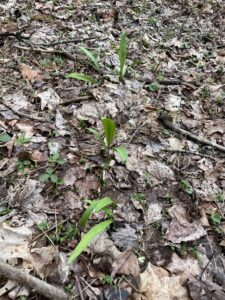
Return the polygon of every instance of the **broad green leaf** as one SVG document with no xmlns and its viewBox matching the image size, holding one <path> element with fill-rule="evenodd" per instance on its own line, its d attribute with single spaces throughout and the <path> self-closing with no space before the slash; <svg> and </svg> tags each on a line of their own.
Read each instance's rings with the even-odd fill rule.
<svg viewBox="0 0 225 300">
<path fill-rule="evenodd" d="M 51 175 L 52 174 L 54 173 L 54 169 L 50 168 L 47 168 L 46 173 Z"/>
<path fill-rule="evenodd" d="M 10 135 L 6 134 L 8 133 L 2 133 L 4 134 L 0 134 L 0 142 L 6 143 L 7 142 L 11 139 Z"/>
<path fill-rule="evenodd" d="M 83 236 L 81 240 L 78 244 L 77 246 L 72 252 L 68 260 L 69 263 L 73 262 L 87 247 L 95 237 L 106 229 L 112 222 L 112 220 L 107 220 L 98 224 L 93 227 Z"/>
<path fill-rule="evenodd" d="M 213 224 L 215 225 L 219 225 L 221 222 L 221 217 L 219 213 L 212 213 L 210 216 L 210 218 Z"/>
<path fill-rule="evenodd" d="M 90 51 L 84 47 L 79 47 L 79 48 L 83 53 L 84 51 L 84 53 L 91 61 L 94 65 L 97 71 L 100 73 L 100 66 L 97 60 L 91 51 Z"/>
<path fill-rule="evenodd" d="M 115 124 L 113 120 L 108 118 L 102 118 L 102 123 L 104 130 L 105 137 L 107 141 L 107 145 L 109 148 L 112 143 L 114 136 L 115 136 L 116 128 Z"/>
<path fill-rule="evenodd" d="M 50 178 L 53 183 L 57 183 L 59 178 L 58 177 L 57 175 L 53 174 L 52 175 L 51 173 Z"/>
<path fill-rule="evenodd" d="M 121 146 L 117 147 L 114 149 L 118 154 L 122 162 L 126 163 L 128 159 L 128 154 L 127 150 L 124 146 Z"/>
<path fill-rule="evenodd" d="M 126 37 L 125 33 L 122 33 L 120 41 L 119 53 L 120 69 L 120 77 L 122 80 L 124 76 L 126 71 L 125 63 L 127 55 L 127 46 Z"/>
<path fill-rule="evenodd" d="M 90 76 L 84 74 L 78 73 L 71 73 L 67 75 L 66 74 L 66 78 L 71 78 L 80 80 L 90 83 L 96 83 L 96 80 L 94 79 Z"/>
<path fill-rule="evenodd" d="M 48 181 L 50 177 L 50 175 L 46 173 L 43 174 L 39 176 L 39 181 L 44 182 Z"/>
<path fill-rule="evenodd" d="M 112 204 L 112 200 L 108 197 L 107 197 L 89 202 L 90 204 L 90 206 L 86 209 L 81 218 L 80 224 L 82 225 L 80 226 L 85 226 L 86 223 L 90 216 L 92 212 L 98 212 L 104 208 Z"/>
</svg>

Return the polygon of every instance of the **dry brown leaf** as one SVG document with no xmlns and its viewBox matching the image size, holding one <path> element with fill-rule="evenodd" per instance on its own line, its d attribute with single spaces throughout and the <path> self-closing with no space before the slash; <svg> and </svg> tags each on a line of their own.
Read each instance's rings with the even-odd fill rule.
<svg viewBox="0 0 225 300">
<path fill-rule="evenodd" d="M 39 80 L 43 79 L 42 75 L 40 74 L 40 70 L 36 70 L 32 69 L 29 65 L 23 64 L 21 64 L 20 67 L 21 74 L 23 78 L 28 80 L 29 81 L 34 82 L 35 80 Z"/>
<path fill-rule="evenodd" d="M 134 254 L 132 250 L 133 249 L 127 249 L 118 256 L 117 257 L 113 263 L 112 268 L 113 268 L 112 271 L 111 276 L 113 277 L 117 274 L 127 275 L 131 275 L 136 279 L 137 283 L 140 281 L 140 270 L 138 260 L 136 256 Z"/>
</svg>

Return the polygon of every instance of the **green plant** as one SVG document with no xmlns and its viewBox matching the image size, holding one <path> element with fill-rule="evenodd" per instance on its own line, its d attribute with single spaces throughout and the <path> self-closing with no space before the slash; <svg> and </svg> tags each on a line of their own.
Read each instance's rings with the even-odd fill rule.
<svg viewBox="0 0 225 300">
<path fill-rule="evenodd" d="M 0 216 L 2 216 L 6 215 L 12 211 L 13 210 L 9 207 L 1 207 L 0 214 Z"/>
<path fill-rule="evenodd" d="M 210 214 L 209 217 L 211 221 L 214 225 L 220 225 L 221 221 L 222 218 L 220 214 L 216 212 L 214 212 Z"/>
<path fill-rule="evenodd" d="M 55 173 L 55 170 L 51 168 L 47 168 L 45 173 L 44 173 L 39 176 L 39 180 L 42 182 L 45 182 L 50 180 L 53 183 L 57 185 L 59 185 L 63 183 L 63 180 L 58 177 Z"/>
<path fill-rule="evenodd" d="M 59 153 L 54 153 L 56 154 L 51 155 L 48 159 L 49 162 L 60 165 L 64 164 L 66 161 L 62 158 L 61 158 Z"/>
<path fill-rule="evenodd" d="M 89 205 L 89 206 L 85 211 L 82 216 L 80 222 L 81 226 L 85 226 L 89 218 L 92 213 L 96 213 L 102 210 L 106 213 L 107 217 L 112 217 L 112 213 L 108 208 L 109 206 L 113 204 L 113 203 L 112 199 L 108 197 L 103 197 L 105 198 L 94 200 L 87 200 L 87 202 Z"/>
<path fill-rule="evenodd" d="M 46 222 L 42 222 L 37 224 L 36 223 L 37 228 L 42 231 L 46 231 L 46 230 L 50 229 L 50 225 Z"/>
<path fill-rule="evenodd" d="M 19 133 L 17 138 L 15 142 L 15 144 L 21 144 L 19 145 L 23 144 L 28 143 L 30 142 L 32 138 L 30 137 L 26 137 L 24 133 Z"/>
<path fill-rule="evenodd" d="M 62 224 L 61 224 L 57 226 L 56 231 L 52 237 L 51 237 L 53 241 L 59 244 L 64 242 L 67 241 L 71 241 L 75 239 L 79 232 L 77 226 L 74 224 L 70 224 L 72 225 L 65 226 Z"/>
<path fill-rule="evenodd" d="M 90 76 L 84 74 L 78 73 L 71 73 L 67 75 L 66 74 L 66 78 L 71 78 L 84 81 L 90 83 L 96 83 L 97 81 L 93 78 Z"/>
<path fill-rule="evenodd" d="M 152 83 L 148 85 L 148 89 L 152 92 L 156 92 L 160 89 L 160 85 L 158 83 L 154 82 L 155 83 Z"/>
<path fill-rule="evenodd" d="M 203 263 L 203 259 L 201 253 L 196 246 L 192 246 L 194 247 L 191 247 L 190 252 L 191 252 L 193 256 L 197 258 L 199 265 L 202 265 Z"/>
<path fill-rule="evenodd" d="M 113 286 L 113 281 L 114 281 L 113 277 L 109 276 L 111 275 L 105 274 L 104 275 L 102 279 L 101 280 L 102 285 L 103 284 L 107 284 L 111 286 Z"/>
<path fill-rule="evenodd" d="M 114 221 L 110 220 L 106 220 L 94 226 L 83 236 L 81 240 L 76 247 L 72 252 L 69 257 L 68 262 L 73 262 L 88 246 L 95 237 L 99 234 L 106 230 L 106 228 L 110 226 L 110 224 Z"/>
<path fill-rule="evenodd" d="M 126 163 L 128 159 L 128 154 L 126 149 L 124 146 L 112 147 L 112 145 L 116 132 L 116 126 L 113 120 L 109 118 L 105 118 L 105 117 L 100 121 L 102 121 L 103 131 L 104 129 L 104 133 L 103 137 L 102 134 L 100 132 L 93 128 L 90 128 L 89 131 L 94 134 L 95 138 L 100 142 L 104 149 L 106 153 L 109 162 L 110 156 L 110 150 L 112 150 L 114 152 L 118 153 L 119 156 L 122 162 Z"/>
<path fill-rule="evenodd" d="M 122 80 L 123 80 L 124 77 L 126 72 L 126 65 L 125 65 L 127 54 L 127 46 L 126 37 L 125 33 L 122 33 L 120 41 L 120 44 L 118 52 L 120 65 L 119 74 L 119 79 Z"/>
<path fill-rule="evenodd" d="M 100 66 L 96 58 L 93 53 L 84 47 L 79 47 L 79 48 L 90 60 L 94 66 L 96 70 L 100 73 Z"/>
<path fill-rule="evenodd" d="M 224 203 L 225 199 L 225 195 L 222 191 L 221 193 L 219 193 L 214 196 L 214 200 L 215 202 Z"/>
<path fill-rule="evenodd" d="M 158 20 L 154 17 L 152 16 L 148 18 L 148 24 L 151 25 L 156 25 L 157 21 Z"/>
<path fill-rule="evenodd" d="M 65 292 L 69 294 L 72 294 L 73 287 L 74 287 L 72 283 L 69 283 L 65 285 L 64 288 Z"/>
<path fill-rule="evenodd" d="M 137 201 L 141 202 L 145 201 L 145 195 L 141 193 L 135 192 L 131 195 L 131 199 Z"/>
<path fill-rule="evenodd" d="M 183 189 L 187 194 L 192 195 L 193 193 L 193 188 L 188 181 L 189 180 L 184 179 L 186 180 L 182 180 L 181 184 Z"/>
<path fill-rule="evenodd" d="M 18 171 L 23 172 L 24 172 L 24 171 L 26 167 L 28 168 L 32 168 L 33 166 L 32 162 L 29 160 L 24 160 L 20 161 L 22 160 L 17 160 L 16 163 Z"/>
<path fill-rule="evenodd" d="M 8 142 L 11 138 L 11 136 L 10 135 L 6 133 L 2 133 L 1 135 L 0 133 L 0 142 L 4 143 Z"/>
</svg>

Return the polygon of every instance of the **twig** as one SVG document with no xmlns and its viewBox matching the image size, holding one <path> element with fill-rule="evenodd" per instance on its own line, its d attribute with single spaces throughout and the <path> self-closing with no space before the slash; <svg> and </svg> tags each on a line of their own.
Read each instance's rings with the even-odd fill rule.
<svg viewBox="0 0 225 300">
<path fill-rule="evenodd" d="M 223 152 L 225 152 L 225 147 L 222 146 L 212 142 L 211 141 L 197 136 L 187 131 L 182 129 L 175 124 L 174 125 L 173 120 L 171 116 L 164 112 L 162 113 L 161 113 L 158 119 L 165 127 L 171 130 L 188 138 L 196 142 L 210 146 Z"/>
<path fill-rule="evenodd" d="M 192 151 L 184 150 L 167 149 L 166 149 L 162 149 L 162 151 L 169 152 L 180 153 L 193 155 L 200 156 L 206 158 L 213 159 L 211 160 L 216 160 L 216 158 L 202 153 Z"/>
<path fill-rule="evenodd" d="M 86 300 L 84 298 L 83 291 L 80 284 L 79 276 L 77 275 L 75 276 L 77 287 L 79 294 L 81 300 Z"/>
<path fill-rule="evenodd" d="M 82 101 L 91 99 L 91 96 L 87 95 L 85 96 L 80 96 L 74 99 L 70 99 L 65 101 L 60 104 L 62 106 L 67 105 L 73 103 L 81 102 Z"/>
<path fill-rule="evenodd" d="M 62 44 L 77 43 L 83 42 L 99 38 L 97 37 L 87 37 L 89 38 L 78 39 L 64 40 L 56 42 L 52 42 L 47 44 L 41 44 L 46 47 L 60 45 Z"/>
<path fill-rule="evenodd" d="M 3 105 L 9 109 L 13 111 L 13 113 L 14 113 L 19 116 L 22 117 L 27 118 L 33 120 L 44 122 L 46 122 L 46 119 L 38 117 L 31 116 L 31 115 L 20 112 L 16 110 L 12 107 L 4 102 L 3 101 Z"/>
<path fill-rule="evenodd" d="M 14 37 L 18 40 L 21 41 L 25 39 L 29 39 L 30 37 L 31 36 L 27 37 L 23 37 L 22 34 L 28 26 L 24 26 L 24 27 L 19 30 L 20 31 L 8 32 L 0 32 L 0 39 L 10 37 Z"/>
<path fill-rule="evenodd" d="M 0 275 L 1 275 L 9 279 L 34 290 L 41 295 L 42 295 L 49 299 L 53 300 L 67 300 L 70 298 L 69 297 L 64 291 L 49 284 L 44 281 L 37 278 L 31 275 L 24 271 L 10 265 L 6 263 L 1 260 L 0 263 Z"/>
<path fill-rule="evenodd" d="M 13 46 L 19 49 L 32 51 L 37 52 L 50 53 L 55 54 L 59 54 L 66 57 L 70 60 L 75 61 L 77 61 L 77 58 L 75 57 L 70 53 L 66 51 L 62 51 L 54 49 L 45 49 L 39 48 L 27 47 L 16 45 Z"/>
</svg>

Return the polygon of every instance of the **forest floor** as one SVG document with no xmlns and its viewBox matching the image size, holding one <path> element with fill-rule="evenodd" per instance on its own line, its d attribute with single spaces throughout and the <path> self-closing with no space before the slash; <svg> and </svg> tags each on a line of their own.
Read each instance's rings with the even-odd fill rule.
<svg viewBox="0 0 225 300">
<path fill-rule="evenodd" d="M 225 5 L 223 0 L 184 0 L 100 1 L 72 0 L 34 1 L 8 0 L 0 2 L 0 251 L 0 299 L 65 299 L 69 299 L 144 300 L 225 299 L 225 191 L 225 34 Z M 35 289 L 32 283 L 15 279 L 3 269 L 8 265 L 29 275 L 39 279 L 40 289 Z M 107 133 L 103 131 L 103 118 L 116 125 L 116 135 L 107 149 Z M 49 289 L 57 287 L 52 297 L 43 290 L 43 282 L 49 283 Z M 88 236 L 89 230 L 101 232 L 93 239 Z M 126 70 L 122 66 L 122 53 L 125 60 Z"/>
</svg>

